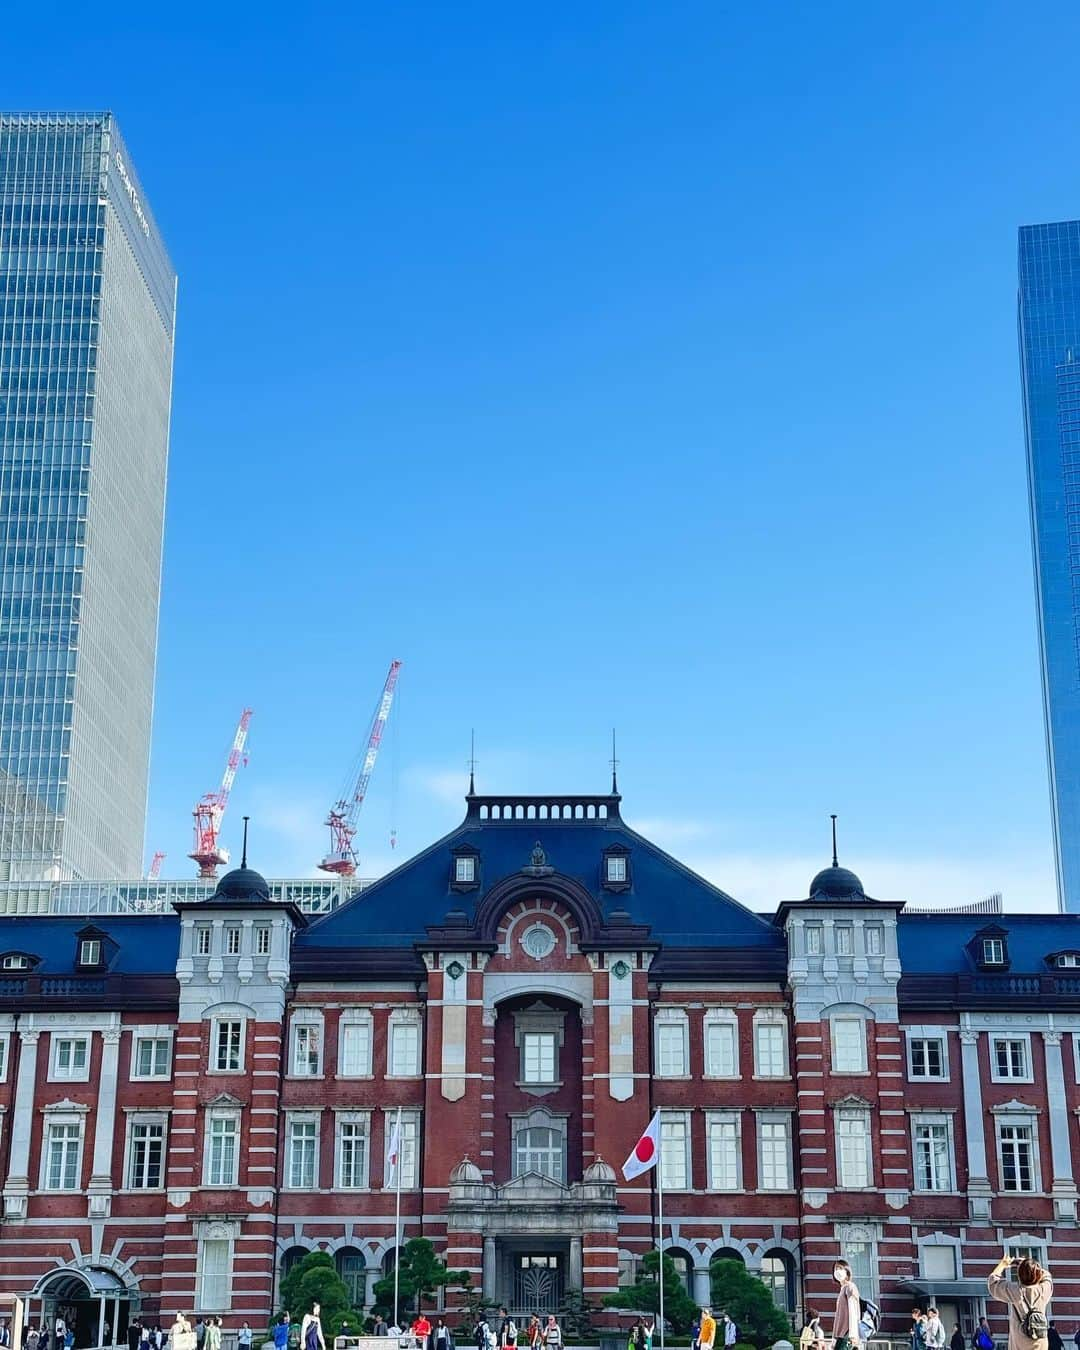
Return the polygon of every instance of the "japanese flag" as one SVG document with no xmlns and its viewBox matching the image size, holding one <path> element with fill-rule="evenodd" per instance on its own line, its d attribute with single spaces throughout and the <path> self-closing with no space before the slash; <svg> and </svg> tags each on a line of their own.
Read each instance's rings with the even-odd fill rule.
<svg viewBox="0 0 1080 1350">
<path fill-rule="evenodd" d="M 388 1145 L 386 1159 L 389 1178 L 395 1178 L 400 1157 L 401 1135 L 401 1111 L 399 1107 Z"/>
<path fill-rule="evenodd" d="M 654 1167 L 658 1161 L 660 1149 L 660 1113 L 658 1110 L 637 1142 L 623 1166 L 623 1176 L 628 1182 Z"/>
</svg>

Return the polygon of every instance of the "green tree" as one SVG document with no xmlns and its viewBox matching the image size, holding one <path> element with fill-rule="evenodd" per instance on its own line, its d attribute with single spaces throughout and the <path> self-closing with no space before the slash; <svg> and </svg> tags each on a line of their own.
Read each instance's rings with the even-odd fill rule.
<svg viewBox="0 0 1080 1350">
<path fill-rule="evenodd" d="M 461 1282 L 464 1293 L 463 1301 L 464 1305 L 458 1329 L 455 1333 L 455 1342 L 462 1347 L 475 1341 L 475 1329 L 482 1315 L 491 1321 L 490 1314 L 496 1310 L 497 1303 L 484 1295 L 482 1287 L 475 1286 L 468 1280 Z M 519 1344 L 525 1344 L 519 1335 Z M 467 1277 L 469 1272 L 463 1272 Z"/>
<path fill-rule="evenodd" d="M 710 1280 L 713 1312 L 717 1319 L 724 1310 L 737 1325 L 739 1341 L 749 1342 L 763 1350 L 780 1339 L 790 1339 L 793 1333 L 789 1317 L 777 1308 L 770 1290 L 762 1281 L 749 1273 L 741 1261 L 730 1259 L 717 1259 L 710 1264 Z"/>
<path fill-rule="evenodd" d="M 658 1281 L 659 1253 L 654 1250 L 646 1254 L 643 1258 L 634 1284 L 604 1296 L 603 1301 L 605 1307 L 624 1308 L 659 1314 L 660 1290 Z M 665 1318 L 679 1334 L 688 1331 L 695 1319 L 696 1305 L 688 1293 L 671 1258 L 665 1254 L 663 1261 L 663 1285 Z"/>
<path fill-rule="evenodd" d="M 351 1307 L 347 1288 L 337 1273 L 333 1258 L 326 1251 L 316 1250 L 309 1253 L 299 1261 L 282 1281 L 280 1293 L 281 1308 L 288 1310 L 291 1318 L 298 1326 L 304 1314 L 310 1311 L 313 1303 L 320 1303 L 322 1328 L 327 1341 L 340 1333 L 342 1322 L 347 1321 L 354 1330 L 361 1326 L 364 1316 Z"/>
<path fill-rule="evenodd" d="M 433 1305 L 435 1292 L 449 1285 L 464 1286 L 472 1282 L 469 1272 L 462 1270 L 451 1271 L 437 1258 L 433 1243 L 425 1238 L 412 1238 L 404 1244 L 400 1252 L 398 1275 L 399 1305 L 394 1309 L 394 1272 L 374 1284 L 374 1295 L 377 1303 L 392 1309 L 394 1319 L 401 1325 L 401 1317 L 405 1309 L 414 1311 Z"/>
<path fill-rule="evenodd" d="M 593 1331 L 592 1318 L 596 1310 L 595 1306 L 587 1300 L 581 1290 L 569 1287 L 564 1292 L 559 1314 L 564 1340 L 590 1337 Z M 519 1345 L 524 1344 L 524 1339 L 519 1333 Z"/>
</svg>

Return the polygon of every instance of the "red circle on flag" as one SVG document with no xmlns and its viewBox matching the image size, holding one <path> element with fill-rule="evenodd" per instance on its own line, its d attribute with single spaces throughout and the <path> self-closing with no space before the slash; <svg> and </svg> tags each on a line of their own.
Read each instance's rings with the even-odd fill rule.
<svg viewBox="0 0 1080 1350">
<path fill-rule="evenodd" d="M 633 1153 L 639 1162 L 648 1162 L 653 1156 L 655 1152 L 655 1146 L 654 1142 L 650 1136 L 644 1135 L 638 1142 Z"/>
</svg>

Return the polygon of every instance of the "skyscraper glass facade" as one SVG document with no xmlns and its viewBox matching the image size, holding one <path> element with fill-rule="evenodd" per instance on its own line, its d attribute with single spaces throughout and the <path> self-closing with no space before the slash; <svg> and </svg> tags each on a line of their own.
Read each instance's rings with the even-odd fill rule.
<svg viewBox="0 0 1080 1350">
<path fill-rule="evenodd" d="M 1019 238 L 1019 333 L 1032 531 L 1055 851 L 1061 906 L 1080 913 L 1080 220 L 1021 228 Z"/>
<path fill-rule="evenodd" d="M 141 870 L 153 701 L 171 388 L 176 277 L 125 145 L 112 115 L 0 114 L 0 880 L 138 875 Z"/>
</svg>

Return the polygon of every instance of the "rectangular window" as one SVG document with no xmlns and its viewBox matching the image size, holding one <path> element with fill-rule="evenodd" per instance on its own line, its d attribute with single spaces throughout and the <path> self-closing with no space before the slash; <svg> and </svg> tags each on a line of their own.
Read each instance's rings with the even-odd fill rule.
<svg viewBox="0 0 1080 1350">
<path fill-rule="evenodd" d="M 46 1162 L 44 1188 L 53 1191 L 69 1191 L 78 1189 L 81 1151 L 81 1124 L 75 1122 L 67 1123 L 52 1122 L 46 1126 Z"/>
<path fill-rule="evenodd" d="M 164 1155 L 165 1127 L 163 1121 L 143 1122 L 132 1120 L 129 1125 L 127 1185 L 129 1189 L 160 1189 L 164 1183 Z"/>
<path fill-rule="evenodd" d="M 231 1239 L 203 1239 L 199 1249 L 198 1297 L 197 1306 L 203 1310 L 229 1310 L 232 1298 L 232 1255 L 233 1245 Z"/>
<path fill-rule="evenodd" d="M 271 927 L 264 925 L 260 925 L 255 927 L 255 947 L 256 955 L 263 956 L 269 956 L 271 947 Z"/>
<path fill-rule="evenodd" d="M 240 955 L 242 930 L 239 925 L 227 925 L 225 929 L 226 949 L 226 955 Z"/>
<path fill-rule="evenodd" d="M 171 1040 L 167 1037 L 136 1037 L 134 1047 L 134 1072 L 133 1077 L 141 1079 L 162 1079 L 170 1077 Z"/>
<path fill-rule="evenodd" d="M 758 1022 L 755 1027 L 755 1074 L 759 1077 L 785 1077 L 787 1072 L 786 1049 L 786 1028 L 782 1023 L 772 1022 Z"/>
<path fill-rule="evenodd" d="M 420 1026 L 415 1022 L 390 1022 L 390 1076 L 418 1076 L 419 1070 Z"/>
<path fill-rule="evenodd" d="M 922 1080 L 942 1080 L 945 1076 L 944 1038 L 932 1037 L 911 1037 L 909 1041 L 909 1075 L 911 1079 Z"/>
<path fill-rule="evenodd" d="M 715 1191 L 736 1191 L 740 1189 L 741 1155 L 741 1142 L 738 1116 L 734 1113 L 728 1114 L 711 1113 L 708 1118 L 709 1174 L 709 1188 Z"/>
<path fill-rule="evenodd" d="M 6 1033 L 0 1033 L 0 1082 L 6 1081 L 7 1076 L 9 1037 Z"/>
<path fill-rule="evenodd" d="M 759 1153 L 759 1190 L 787 1190 L 791 1188 L 790 1149 L 790 1123 L 788 1119 L 759 1116 L 758 1121 Z"/>
<path fill-rule="evenodd" d="M 735 1077 L 737 1073 L 736 1049 L 737 1045 L 737 1028 L 735 1022 L 721 1021 L 706 1022 L 706 1075 L 710 1077 Z"/>
<path fill-rule="evenodd" d="M 607 882 L 624 883 L 627 879 L 627 860 L 625 856 L 616 855 L 606 857 L 606 878 Z"/>
<path fill-rule="evenodd" d="M 685 1190 L 690 1188 L 689 1141 L 689 1123 L 686 1115 L 663 1113 L 661 1117 L 661 1149 L 660 1166 L 663 1170 L 662 1183 L 665 1189 Z"/>
<path fill-rule="evenodd" d="M 832 1042 L 832 1069 L 834 1073 L 865 1073 L 867 1069 L 867 1030 L 864 1022 L 860 1017 L 838 1017 L 831 1018 Z"/>
<path fill-rule="evenodd" d="M 101 964 L 102 948 L 100 939 L 85 939 L 80 942 L 78 965 L 83 966 L 97 966 Z"/>
<path fill-rule="evenodd" d="M 293 1024 L 293 1046 L 292 1073 L 297 1076 L 318 1076 L 320 1072 L 321 1027 L 317 1025 L 308 1023 Z"/>
<path fill-rule="evenodd" d="M 865 929 L 865 948 L 867 956 L 882 956 L 884 949 L 884 929 L 879 925 L 868 925 Z"/>
<path fill-rule="evenodd" d="M 236 1114 L 211 1114 L 207 1119 L 207 1139 L 206 1184 L 210 1186 L 233 1186 L 237 1184 L 238 1164 L 239 1119 Z"/>
<path fill-rule="evenodd" d="M 475 879 L 475 858 L 471 856 L 465 856 L 455 858 L 455 882 L 463 884 L 472 884 Z"/>
<path fill-rule="evenodd" d="M 530 1084 L 550 1084 L 556 1082 L 557 1076 L 556 1034 L 547 1032 L 526 1032 L 523 1037 L 522 1055 L 523 1081 Z"/>
<path fill-rule="evenodd" d="M 823 927 L 819 924 L 807 925 L 805 930 L 806 936 L 806 951 L 808 955 L 817 956 L 823 954 Z"/>
<path fill-rule="evenodd" d="M 1004 940 L 1000 938 L 985 938 L 982 943 L 982 960 L 984 965 L 1003 965 L 1005 958 Z"/>
<path fill-rule="evenodd" d="M 878 1286 L 876 1243 L 861 1241 L 844 1241 L 842 1249 L 851 1269 L 853 1279 L 863 1299 L 878 1300 Z"/>
<path fill-rule="evenodd" d="M 1011 1080 L 1027 1081 L 1030 1077 L 1029 1045 L 1026 1037 L 992 1036 L 991 1041 L 992 1076 L 996 1081 Z"/>
<path fill-rule="evenodd" d="M 914 1128 L 915 1178 L 916 1189 L 922 1191 L 947 1191 L 953 1189 L 951 1149 L 948 1124 L 944 1122 L 926 1121 L 915 1121 Z"/>
<path fill-rule="evenodd" d="M 957 1248 L 951 1244 L 919 1243 L 920 1274 L 923 1279 L 936 1281 L 947 1280 L 954 1280 L 959 1277 L 957 1267 Z"/>
<path fill-rule="evenodd" d="M 212 935 L 212 928 L 208 925 L 201 925 L 196 928 L 196 955 L 209 955 L 211 951 Z"/>
<path fill-rule="evenodd" d="M 289 1188 L 313 1190 L 316 1183 L 317 1120 L 310 1118 L 293 1119 L 290 1123 L 287 1168 Z"/>
<path fill-rule="evenodd" d="M 842 1109 L 836 1112 L 836 1128 L 838 1183 L 841 1188 L 864 1189 L 871 1187 L 871 1146 L 868 1113 L 862 1110 L 848 1110 Z"/>
<path fill-rule="evenodd" d="M 343 1189 L 365 1189 L 368 1185 L 368 1123 L 366 1119 L 362 1121 L 341 1121 L 338 1126 L 338 1188 Z"/>
<path fill-rule="evenodd" d="M 688 1073 L 686 1058 L 686 1024 L 681 1021 L 668 1023 L 656 1023 L 656 1069 L 658 1077 L 685 1077 Z"/>
<path fill-rule="evenodd" d="M 69 1037 L 53 1036 L 53 1060 L 51 1077 L 55 1080 L 87 1080 L 89 1073 L 89 1040 L 87 1036 Z"/>
<path fill-rule="evenodd" d="M 835 929 L 836 951 L 838 956 L 851 956 L 853 952 L 853 928 L 849 925 L 837 925 Z"/>
<path fill-rule="evenodd" d="M 341 1033 L 341 1049 L 339 1063 L 339 1075 L 349 1077 L 367 1076 L 371 1074 L 371 1024 L 367 1021 L 343 1022 Z"/>
<path fill-rule="evenodd" d="M 415 1189 L 419 1183 L 419 1172 L 418 1167 L 420 1112 L 413 1110 L 401 1112 L 400 1122 L 401 1128 L 399 1147 L 401 1170 L 401 1189 Z M 386 1140 L 391 1141 L 398 1117 L 398 1112 L 387 1110 L 385 1114 Z M 396 1179 L 388 1157 L 384 1171 L 384 1187 L 394 1187 Z"/>
<path fill-rule="evenodd" d="M 213 1065 L 215 1070 L 221 1072 L 237 1072 L 243 1069 L 243 1041 L 244 1021 L 231 1019 L 219 1021 L 215 1024 L 215 1035 Z"/>
<path fill-rule="evenodd" d="M 998 1143 L 1001 1177 L 1001 1191 L 1014 1193 L 1031 1192 L 1036 1189 L 1035 1178 L 1033 1135 L 1031 1126 L 1027 1124 L 1010 1124 L 998 1122 Z"/>
</svg>

